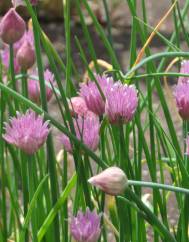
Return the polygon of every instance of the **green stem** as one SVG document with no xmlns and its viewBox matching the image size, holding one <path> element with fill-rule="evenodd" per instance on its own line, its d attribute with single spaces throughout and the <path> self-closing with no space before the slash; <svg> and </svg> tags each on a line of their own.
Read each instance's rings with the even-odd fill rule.
<svg viewBox="0 0 189 242">
<path fill-rule="evenodd" d="M 147 215 L 149 220 L 152 225 L 156 227 L 159 232 L 161 236 L 168 240 L 170 242 L 177 242 L 175 238 L 173 236 L 168 230 L 165 225 L 160 222 L 159 220 L 154 214 L 141 200 L 133 191 L 128 188 L 127 188 L 125 192 L 126 192 L 126 196 L 127 196 L 129 200 L 134 201 L 140 210 L 141 210 Z M 119 196 L 117 197 L 123 200 L 126 198 Z"/>
<path fill-rule="evenodd" d="M 27 164 L 26 166 L 27 162 L 26 156 L 22 151 L 21 153 L 21 165 L 22 181 L 23 196 L 24 212 L 24 217 L 26 217 L 28 210 L 29 195 L 28 194 L 28 181 L 26 172 L 27 170 Z M 29 241 L 28 240 L 28 230 L 26 230 L 25 233 L 25 242 Z"/>
<path fill-rule="evenodd" d="M 29 4 L 29 0 L 25 0 L 29 11 L 31 13 L 33 25 L 34 40 L 35 44 L 36 56 L 40 86 L 40 91 L 42 107 L 45 112 L 48 112 L 47 100 L 46 95 L 46 89 L 44 77 L 44 72 L 42 58 L 41 53 L 40 32 L 40 30 L 38 26 L 37 15 L 38 14 L 34 13 L 30 3 Z M 55 166 L 56 162 L 51 134 L 50 133 L 47 139 L 47 161 L 49 169 L 50 176 L 51 190 L 51 195 L 53 204 L 55 204 L 58 198 L 58 185 L 56 173 L 56 168 Z M 55 234 L 54 232 L 55 240 L 56 242 L 60 242 L 59 220 L 59 218 L 58 213 L 54 222 L 54 228 Z"/>
<path fill-rule="evenodd" d="M 166 190 L 170 191 L 183 193 L 185 194 L 189 194 L 189 189 L 178 187 L 173 186 L 169 185 L 161 184 L 152 182 L 138 181 L 132 180 L 128 180 L 128 185 L 136 186 L 147 187 L 158 189 Z"/>
<path fill-rule="evenodd" d="M 127 80 L 133 80 L 131 79 L 138 80 L 138 79 L 141 80 L 142 78 L 151 77 L 159 77 L 163 76 L 164 78 L 164 76 L 177 77 L 183 76 L 184 77 L 189 77 L 189 74 L 182 73 L 170 72 L 157 72 L 159 73 L 155 73 L 143 74 L 130 77 L 127 78 Z"/>
<path fill-rule="evenodd" d="M 28 91 L 27 80 L 28 76 L 26 71 L 22 71 L 22 92 L 25 97 L 28 97 Z"/>
<path fill-rule="evenodd" d="M 27 160 L 28 168 L 28 185 L 29 197 L 29 201 L 31 202 L 35 192 L 34 174 L 35 170 L 34 171 L 34 166 L 33 164 L 35 161 L 32 155 L 28 155 L 28 162 Z M 33 237 L 32 241 L 34 242 L 38 242 L 37 237 L 37 221 L 36 210 L 34 207 L 34 212 L 33 210 L 31 221 L 32 219 L 32 231 Z"/>
<path fill-rule="evenodd" d="M 3 91 L 1 91 L 0 94 L 1 95 L 0 104 L 1 108 L 0 113 L 0 164 L 1 170 L 0 168 L 1 175 L 1 179 L 2 185 L 1 183 L 2 206 L 1 205 L 2 215 L 3 228 L 2 230 L 3 242 L 6 242 L 7 240 L 7 233 L 8 235 L 7 226 L 7 220 L 6 205 L 7 201 L 6 200 L 6 178 L 5 163 L 4 150 L 5 146 L 3 138 L 2 137 L 4 124 L 3 126 L 4 119 L 5 103 L 4 104 L 5 99 L 3 93 Z M 2 82 L 2 78 L 0 81 L 1 82 Z"/>
<path fill-rule="evenodd" d="M 189 53 L 187 52 L 161 52 L 156 54 L 155 54 L 148 57 L 144 59 L 138 64 L 136 65 L 124 75 L 122 73 L 123 78 L 127 79 L 128 78 L 137 70 L 141 67 L 147 63 L 152 61 L 155 60 L 167 57 L 171 58 L 174 57 L 184 57 L 189 58 Z"/>
<path fill-rule="evenodd" d="M 10 67 L 11 77 L 13 91 L 14 89 L 16 92 L 16 82 L 15 78 L 14 63 L 14 51 L 12 43 L 9 48 L 10 50 L 10 54 L 9 58 L 10 62 Z"/>
<path fill-rule="evenodd" d="M 12 43 L 9 47 L 9 53 L 10 51 L 9 57 L 10 67 L 11 79 L 12 83 L 12 87 L 14 91 L 17 91 L 16 84 L 15 74 L 14 67 L 14 50 L 13 45 Z M 17 111 L 18 109 L 18 104 L 16 100 L 14 101 L 15 103 L 15 107 Z"/>
</svg>

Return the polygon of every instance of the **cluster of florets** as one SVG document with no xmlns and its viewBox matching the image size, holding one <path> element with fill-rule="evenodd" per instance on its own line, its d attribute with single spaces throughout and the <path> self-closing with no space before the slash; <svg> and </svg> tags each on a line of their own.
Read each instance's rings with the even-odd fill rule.
<svg viewBox="0 0 189 242">
<path fill-rule="evenodd" d="M 136 89 L 133 85 L 129 85 L 123 84 L 119 81 L 114 83 L 113 78 L 106 76 L 95 75 L 95 80 L 80 84 L 79 96 L 71 98 L 68 102 L 71 114 L 75 118 L 74 123 L 77 138 L 83 141 L 84 144 L 94 151 L 97 149 L 99 141 L 99 130 L 100 126 L 99 122 L 103 115 L 106 115 L 109 120 L 111 124 L 120 124 L 127 123 L 132 120 L 138 105 L 138 98 Z M 68 152 L 72 152 L 72 145 L 69 139 L 66 135 L 62 135 L 61 140 L 64 147 Z"/>
</svg>

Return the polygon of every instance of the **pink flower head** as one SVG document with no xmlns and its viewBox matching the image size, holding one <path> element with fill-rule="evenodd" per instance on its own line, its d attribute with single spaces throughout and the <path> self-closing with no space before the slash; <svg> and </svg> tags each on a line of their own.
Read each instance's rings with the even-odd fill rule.
<svg viewBox="0 0 189 242">
<path fill-rule="evenodd" d="M 95 212 L 97 211 L 91 211 L 87 208 L 86 212 L 84 213 L 80 211 L 78 212 L 77 216 L 72 218 L 70 226 L 71 234 L 76 241 L 81 242 L 97 242 L 100 236 L 101 231 L 100 224 L 100 217 L 102 217 Z"/>
<path fill-rule="evenodd" d="M 180 73 L 187 74 L 189 74 L 189 60 L 185 60 L 181 62 L 181 64 Z M 183 83 L 184 82 L 185 83 L 189 81 L 189 77 L 180 76 L 178 79 L 178 83 Z"/>
<path fill-rule="evenodd" d="M 117 123 L 121 122 L 126 123 L 132 120 L 133 117 L 137 108 L 138 102 L 137 90 L 136 89 L 133 85 L 129 86 L 125 84 L 125 85 L 120 82 L 116 82 L 109 90 L 106 95 L 106 100 L 105 111 L 108 118 L 111 123 Z"/>
<path fill-rule="evenodd" d="M 105 102 L 102 97 L 100 92 L 95 82 L 94 81 L 90 81 L 87 83 L 82 83 L 80 86 L 80 96 L 83 97 L 89 110 L 90 110 L 99 116 L 104 114 L 105 108 Z M 106 92 L 108 88 L 110 88 L 111 85 L 113 85 L 113 79 L 104 75 L 105 76 L 96 75 L 95 77 L 104 95 L 106 95 Z"/>
<path fill-rule="evenodd" d="M 20 48 L 17 53 L 16 57 L 17 61 L 19 64 L 22 70 L 27 70 L 33 66 L 35 62 L 35 51 L 33 47 L 29 41 L 28 41 L 26 37 L 25 40 Z"/>
<path fill-rule="evenodd" d="M 185 120 L 189 120 L 189 82 L 185 82 L 187 83 L 180 83 L 176 86 L 174 94 L 176 101 L 176 102 L 180 116 Z"/>
<path fill-rule="evenodd" d="M 91 116 L 87 116 L 84 118 L 80 116 L 78 118 L 74 120 L 74 126 L 76 134 L 77 139 L 81 140 L 82 142 L 92 150 L 94 151 L 97 149 L 99 142 L 99 133 L 100 125 L 99 120 L 97 117 Z M 64 134 L 63 134 L 60 139 L 66 151 L 72 153 L 72 145 L 71 145 L 69 137 Z"/>
<path fill-rule="evenodd" d="M 108 168 L 99 174 L 90 178 L 88 181 L 90 183 L 95 186 L 96 186 L 106 193 L 110 195 L 119 195 L 123 193 L 127 185 L 127 178 L 125 174 L 120 168 L 116 167 L 110 167 Z"/>
<path fill-rule="evenodd" d="M 40 85 L 38 80 L 36 80 L 30 79 L 28 82 L 28 90 L 29 98 L 33 101 L 37 103 L 40 103 Z M 51 83 L 53 84 L 54 82 L 54 76 L 48 69 L 44 72 L 44 76 L 46 84 L 49 84 L 47 85 L 46 86 L 46 93 L 47 101 L 49 101 L 51 99 L 53 92 L 51 88 L 48 85 Z M 34 74 L 36 74 L 35 72 Z"/>
<path fill-rule="evenodd" d="M 11 8 L 5 15 L 1 20 L 0 25 L 0 36 L 5 44 L 13 44 L 19 40 L 21 39 L 24 34 L 26 27 L 26 25 L 24 21 L 17 13 L 14 8 Z"/>
<path fill-rule="evenodd" d="M 17 113 L 17 116 L 12 118 L 9 123 L 5 123 L 5 129 L 6 133 L 2 137 L 9 143 L 14 145 L 19 148 L 26 153 L 31 155 L 35 153 L 45 142 L 49 133 L 48 122 L 49 121 L 43 122 L 43 117 L 38 115 L 34 112 L 31 110 L 29 110 L 24 114 Z"/>
</svg>

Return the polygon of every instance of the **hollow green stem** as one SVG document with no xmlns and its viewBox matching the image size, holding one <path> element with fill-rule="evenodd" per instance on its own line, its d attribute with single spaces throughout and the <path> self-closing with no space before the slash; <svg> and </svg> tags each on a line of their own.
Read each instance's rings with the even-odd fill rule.
<svg viewBox="0 0 189 242">
<path fill-rule="evenodd" d="M 126 190 L 126 195 L 128 198 L 130 200 L 134 202 L 135 202 L 139 209 L 145 213 L 147 215 L 150 222 L 153 226 L 155 226 L 161 235 L 163 237 L 169 241 L 170 242 L 177 242 L 177 241 L 165 226 L 166 225 L 162 224 L 154 214 L 141 200 L 133 191 L 128 188 Z M 118 196 L 118 199 L 122 199 L 124 201 L 125 198 L 120 196 Z"/>
<path fill-rule="evenodd" d="M 10 59 L 9 57 L 10 61 L 10 69 L 11 77 L 13 91 L 14 89 L 16 92 L 16 81 L 15 77 L 14 64 L 14 52 L 13 45 L 10 45 L 9 49 L 10 51 Z"/>
<path fill-rule="evenodd" d="M 10 71 L 11 77 L 12 87 L 14 91 L 17 91 L 16 84 L 15 74 L 14 67 L 14 51 L 12 43 L 9 47 L 9 51 L 10 57 L 9 59 L 10 63 L 9 62 L 10 67 Z M 18 104 L 16 100 L 14 100 L 15 104 L 15 107 L 17 111 L 18 109 Z"/>
<path fill-rule="evenodd" d="M 132 180 L 128 180 L 128 185 L 136 186 L 147 187 L 155 189 L 159 189 L 166 190 L 170 191 L 183 193 L 185 194 L 189 194 L 189 189 L 178 187 L 173 186 L 169 185 L 161 184 L 152 182 L 138 181 Z"/>
<path fill-rule="evenodd" d="M 28 168 L 28 185 L 29 197 L 29 201 L 31 202 L 35 192 L 34 174 L 34 172 L 35 172 L 33 163 L 35 162 L 34 157 L 32 155 L 28 155 L 28 162 L 27 160 Z M 32 228 L 33 240 L 31 241 L 36 242 L 37 242 L 37 218 L 35 208 L 32 215 Z"/>
<path fill-rule="evenodd" d="M 185 52 L 161 52 L 156 54 L 155 54 L 148 57 L 144 59 L 138 64 L 136 65 L 124 75 L 122 75 L 125 79 L 129 78 L 134 72 L 147 63 L 151 61 L 161 59 L 162 57 L 166 58 L 165 57 L 173 58 L 171 57 L 184 57 L 189 58 L 189 53 Z"/>
</svg>

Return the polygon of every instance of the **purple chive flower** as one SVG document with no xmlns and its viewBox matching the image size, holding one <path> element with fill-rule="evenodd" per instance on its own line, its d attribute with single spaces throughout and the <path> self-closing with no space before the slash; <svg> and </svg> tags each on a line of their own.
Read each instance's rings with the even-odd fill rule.
<svg viewBox="0 0 189 242">
<path fill-rule="evenodd" d="M 39 104 L 40 102 L 40 85 L 38 80 L 36 80 L 30 79 L 28 82 L 28 90 L 29 98 L 34 102 Z M 48 69 L 44 72 L 44 76 L 46 84 L 49 84 L 47 85 L 46 86 L 46 94 L 47 100 L 48 102 L 51 98 L 53 94 L 53 92 L 51 88 L 48 85 L 51 83 L 53 84 L 55 82 L 54 80 L 54 76 L 52 72 L 51 73 Z M 34 73 L 35 75 L 37 74 L 35 73 Z"/>
<path fill-rule="evenodd" d="M 24 34 L 26 27 L 26 25 L 24 21 L 18 14 L 15 10 L 14 8 L 11 8 L 5 15 L 1 20 L 0 25 L 0 36 L 5 44 L 13 44 L 16 42 L 21 39 Z"/>
<path fill-rule="evenodd" d="M 87 83 L 82 83 L 80 86 L 80 96 L 83 97 L 89 110 L 90 110 L 99 116 L 104 114 L 105 108 L 105 102 L 102 97 L 100 92 L 95 82 L 94 81 L 90 81 Z M 113 86 L 113 79 L 104 75 L 105 76 L 96 75 L 95 77 L 104 95 L 106 95 L 107 88 L 108 90 L 112 84 Z"/>
<path fill-rule="evenodd" d="M 7 142 L 14 145 L 19 148 L 26 153 L 30 155 L 35 153 L 45 142 L 49 133 L 49 129 L 48 127 L 49 121 L 43 122 L 43 117 L 38 115 L 33 111 L 32 110 L 28 110 L 25 114 L 21 114 L 17 112 L 17 116 L 10 119 L 10 123 L 6 123 L 5 126 L 5 131 L 6 131 L 3 137 Z"/>
<path fill-rule="evenodd" d="M 176 101 L 176 102 L 180 116 L 185 120 L 189 120 L 189 82 L 185 82 L 187 83 L 181 83 L 177 84 L 175 89 L 174 94 Z"/>
<path fill-rule="evenodd" d="M 98 117 L 92 116 L 87 116 L 83 118 L 84 117 L 79 116 L 78 118 L 74 120 L 74 126 L 76 134 L 76 137 L 80 140 L 87 146 L 92 150 L 94 151 L 97 149 L 99 142 L 99 133 L 100 125 Z M 60 140 L 64 147 L 66 151 L 72 153 L 72 145 L 71 145 L 69 137 L 64 134 L 60 137 Z"/>
<path fill-rule="evenodd" d="M 181 62 L 181 64 L 180 73 L 189 74 L 189 60 L 185 60 Z M 184 82 L 185 83 L 189 81 L 189 77 L 180 76 L 178 79 L 178 83 L 183 83 Z"/>
<path fill-rule="evenodd" d="M 113 196 L 122 194 L 124 191 L 127 185 L 127 178 L 125 174 L 120 168 L 116 167 L 109 167 L 97 175 L 92 177 L 88 180 L 88 182 L 95 186 L 99 188 L 106 193 Z"/>
<path fill-rule="evenodd" d="M 101 231 L 100 224 L 100 217 L 102 217 L 95 212 L 97 211 L 91 211 L 87 208 L 86 212 L 84 213 L 80 211 L 78 212 L 77 216 L 72 218 L 71 222 L 70 227 L 71 234 L 76 241 L 79 242 L 97 242 L 100 236 Z"/>
<path fill-rule="evenodd" d="M 125 84 L 125 85 L 120 82 L 116 82 L 109 90 L 106 95 L 106 99 L 105 112 L 109 120 L 112 124 L 121 122 L 126 123 L 132 120 L 133 117 L 137 108 L 138 102 L 137 90 L 136 89 L 133 85 L 129 86 Z"/>
</svg>

